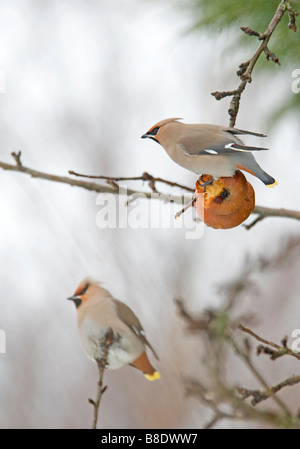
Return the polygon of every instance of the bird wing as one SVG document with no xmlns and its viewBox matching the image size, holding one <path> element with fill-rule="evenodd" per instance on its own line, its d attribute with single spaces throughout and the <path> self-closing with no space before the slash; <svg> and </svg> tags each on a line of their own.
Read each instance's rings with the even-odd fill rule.
<svg viewBox="0 0 300 449">
<path fill-rule="evenodd" d="M 147 339 L 143 328 L 139 320 L 132 310 L 128 306 L 122 302 L 114 298 L 114 304 L 115 302 L 118 317 L 122 320 L 122 322 L 126 324 L 129 328 L 145 345 L 149 347 L 156 359 L 158 360 L 159 358 L 156 352 L 151 345 Z"/>
<path fill-rule="evenodd" d="M 252 135 L 258 137 L 267 137 L 267 135 L 260 133 L 245 130 L 241 130 L 236 128 L 224 128 L 224 132 L 225 131 L 229 133 L 234 135 L 238 135 L 242 134 L 243 135 Z"/>
<path fill-rule="evenodd" d="M 247 152 L 267 150 L 267 148 L 247 146 L 240 142 L 238 138 L 236 138 L 236 141 L 232 139 L 230 135 L 224 136 L 224 140 L 216 143 L 211 144 L 212 141 L 215 141 L 209 136 L 205 137 L 200 135 L 195 134 L 189 136 L 183 137 L 178 141 L 176 145 L 177 149 L 183 152 L 188 156 L 211 155 L 228 155 L 233 154 L 239 152 Z"/>
</svg>

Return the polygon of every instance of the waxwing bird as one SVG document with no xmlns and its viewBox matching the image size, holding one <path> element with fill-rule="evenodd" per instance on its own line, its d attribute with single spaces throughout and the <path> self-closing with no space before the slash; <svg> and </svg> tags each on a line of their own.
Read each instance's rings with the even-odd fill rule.
<svg viewBox="0 0 300 449">
<path fill-rule="evenodd" d="M 186 124 L 179 122 L 180 118 L 170 118 L 159 122 L 149 129 L 147 133 L 141 136 L 143 138 L 151 138 L 162 146 L 168 154 L 176 163 L 189 170 L 197 174 L 208 174 L 212 176 L 216 179 L 220 177 L 232 177 L 237 170 L 243 170 L 248 172 L 260 179 L 267 187 L 272 187 L 277 184 L 277 181 L 263 170 L 258 164 L 253 156 L 252 151 L 268 150 L 266 148 L 245 146 L 241 140 L 235 136 L 246 134 L 261 137 L 266 137 L 266 135 L 237 129 L 208 124 Z"/>
<path fill-rule="evenodd" d="M 138 318 L 128 306 L 122 302 L 112 297 L 112 295 L 98 283 L 89 279 L 85 279 L 80 283 L 73 296 L 67 299 L 74 301 L 77 311 L 77 321 L 81 343 L 88 357 L 96 362 L 100 362 L 104 356 L 106 335 L 112 330 L 112 341 L 109 347 L 106 359 L 108 369 L 116 369 L 128 364 L 133 366 L 142 371 L 148 380 L 155 380 L 160 378 L 160 374 L 152 366 L 145 351 L 147 346 L 151 351 L 157 360 L 158 356 L 146 338 L 143 328 Z"/>
</svg>

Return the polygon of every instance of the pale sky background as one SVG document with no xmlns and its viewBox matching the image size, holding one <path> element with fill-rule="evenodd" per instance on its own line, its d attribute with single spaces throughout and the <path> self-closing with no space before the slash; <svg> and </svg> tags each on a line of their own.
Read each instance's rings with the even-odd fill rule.
<svg viewBox="0 0 300 449">
<path fill-rule="evenodd" d="M 105 382 L 108 386 L 101 405 L 100 420 L 102 428 L 198 428 L 211 416 L 195 399 L 185 398 L 183 382 L 184 377 L 201 378 L 204 372 L 199 353 L 199 340 L 185 333 L 184 325 L 175 313 L 173 298 L 183 298 L 191 310 L 197 312 L 220 303 L 216 288 L 218 284 L 237 277 L 246 255 L 272 254 L 289 234 L 299 235 L 299 222 L 286 219 L 266 219 L 248 232 L 242 226 L 225 232 L 206 228 L 202 239 L 186 240 L 184 229 L 99 229 L 96 225 L 97 195 L 80 189 L 30 178 L 22 174 L 0 171 L 0 205 L 1 213 L 0 254 L 1 303 L 0 328 L 5 331 L 7 341 L 6 354 L 0 354 L 0 428 L 90 428 L 92 421 L 92 408 L 86 400 L 96 394 L 97 368 L 86 357 L 79 343 L 74 306 L 65 300 L 87 274 L 95 276 L 119 299 L 127 303 L 138 315 L 149 339 L 161 357 L 156 366 L 162 374 L 161 382 L 148 383 L 141 374 L 129 367 L 105 373 Z M 144 172 L 194 186 L 195 176 L 175 164 L 156 143 L 139 139 L 155 122 L 168 117 L 183 117 L 186 122 L 227 124 L 228 100 L 217 102 L 209 93 L 216 90 L 230 90 L 237 85 L 236 70 L 240 62 L 248 57 L 240 52 L 223 57 L 224 36 L 209 39 L 204 36 L 184 34 L 190 23 L 190 16 L 168 1 L 108 0 L 44 0 L 0 1 L 0 68 L 6 74 L 6 92 L 0 95 L 1 148 L 0 160 L 12 163 L 11 152 L 21 150 L 24 165 L 57 175 L 66 175 L 69 170 L 112 176 L 138 176 Z M 298 123 L 288 116 L 274 128 L 266 130 L 266 119 L 275 102 L 279 102 L 292 83 L 291 72 L 281 66 L 271 80 L 256 76 L 243 97 L 237 126 L 270 135 L 263 143 L 272 150 L 257 156 L 258 162 L 280 183 L 276 189 L 267 189 L 259 180 L 249 177 L 256 192 L 256 201 L 258 205 L 299 209 L 299 171 L 300 154 L 296 145 Z M 299 262 L 262 284 L 262 294 L 248 301 L 246 309 L 260 315 L 259 328 L 269 338 L 278 341 L 299 325 Z M 269 373 L 271 382 L 279 381 L 292 370 L 264 360 L 263 365 Z M 224 427 L 236 427 L 237 423 L 222 423 Z M 249 137 L 246 142 L 253 144 L 261 142 Z M 296 388 L 288 398 L 293 403 Z M 129 187 L 144 188 L 137 182 Z"/>
</svg>

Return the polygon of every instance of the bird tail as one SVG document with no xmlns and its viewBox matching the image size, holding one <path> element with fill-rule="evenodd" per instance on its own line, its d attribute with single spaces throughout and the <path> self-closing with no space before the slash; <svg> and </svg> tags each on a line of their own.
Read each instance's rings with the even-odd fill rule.
<svg viewBox="0 0 300 449">
<path fill-rule="evenodd" d="M 262 170 L 261 171 L 258 175 L 256 175 L 267 187 L 272 188 L 279 184 L 278 183 L 274 178 L 267 173 Z"/>
<path fill-rule="evenodd" d="M 279 183 L 271 176 L 263 170 L 262 169 L 255 160 L 254 157 L 250 162 L 248 158 L 247 164 L 237 164 L 237 168 L 245 171 L 260 179 L 267 187 L 273 187 Z"/>
<path fill-rule="evenodd" d="M 160 373 L 154 369 L 149 360 L 147 355 L 145 351 L 139 356 L 139 357 L 132 362 L 133 367 L 134 366 L 143 372 L 147 380 L 151 381 L 160 379 Z"/>
<path fill-rule="evenodd" d="M 158 371 L 154 371 L 154 373 L 150 375 L 151 374 L 145 374 L 145 378 L 150 381 L 159 380 L 161 377 L 160 373 Z"/>
<path fill-rule="evenodd" d="M 267 184 L 266 183 L 267 187 L 272 188 L 278 185 L 278 181 L 273 178 L 271 179 L 275 182 Z"/>
</svg>

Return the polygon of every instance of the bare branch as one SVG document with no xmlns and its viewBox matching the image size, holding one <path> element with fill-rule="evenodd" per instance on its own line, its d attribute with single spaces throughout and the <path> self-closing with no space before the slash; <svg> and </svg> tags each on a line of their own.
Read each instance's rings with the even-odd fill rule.
<svg viewBox="0 0 300 449">
<path fill-rule="evenodd" d="M 248 225 L 244 224 L 243 223 L 243 227 L 247 230 L 253 229 L 251 228 L 253 227 L 258 223 L 264 219 L 265 217 L 261 216 L 263 215 L 258 215 L 258 217 L 257 217 L 249 224 Z"/>
<path fill-rule="evenodd" d="M 221 293 L 225 300 L 218 308 L 204 311 L 198 315 L 194 315 L 189 312 L 182 301 L 176 300 L 177 310 L 187 325 L 189 331 L 201 337 L 202 349 L 202 364 L 204 371 L 201 375 L 201 379 L 206 378 L 206 382 L 190 379 L 186 382 L 186 392 L 198 398 L 204 406 L 208 407 L 212 413 L 210 420 L 205 424 L 205 428 L 213 428 L 221 419 L 252 421 L 278 428 L 290 429 L 295 428 L 300 429 L 300 415 L 291 410 L 277 393 L 288 386 L 294 386 L 300 383 L 300 375 L 290 377 L 271 387 L 266 377 L 253 360 L 253 350 L 248 339 L 249 335 L 265 345 L 272 353 L 292 355 L 298 359 L 300 355 L 294 353 L 289 349 L 287 336 L 283 338 L 280 345 L 267 341 L 242 325 L 237 325 L 236 311 L 236 307 L 240 304 L 244 294 L 249 294 L 249 289 L 257 289 L 256 273 L 266 273 L 271 269 L 275 269 L 289 263 L 299 256 L 300 237 L 291 237 L 275 253 L 267 257 L 246 258 L 245 264 L 236 280 L 220 286 L 216 293 Z M 259 387 L 255 389 L 237 388 L 235 382 L 231 378 L 232 359 L 228 356 L 233 353 L 239 362 L 244 364 L 248 373 L 252 375 Z M 270 398 L 277 404 L 277 409 L 256 408 L 255 405 Z M 239 330 L 245 332 L 248 337 L 241 341 Z M 245 401 L 247 397 L 251 398 L 252 402 Z"/>
<path fill-rule="evenodd" d="M 295 32 L 297 31 L 296 22 L 296 16 L 300 15 L 299 14 L 295 9 L 290 6 L 288 2 L 286 2 L 287 4 L 286 6 L 288 11 L 289 21 L 288 25 L 291 30 Z"/>
<path fill-rule="evenodd" d="M 244 225 L 244 226 L 247 230 L 251 229 L 254 225 L 266 218 L 269 217 L 281 217 L 290 218 L 298 220 L 300 220 L 300 211 L 291 210 L 282 208 L 278 209 L 279 208 L 271 208 L 259 206 L 255 206 L 255 208 L 253 212 L 253 214 L 257 214 L 258 216 L 253 222 L 248 225 Z"/>
<path fill-rule="evenodd" d="M 103 358 L 97 362 L 98 369 L 99 373 L 99 379 L 98 384 L 96 401 L 91 400 L 93 399 L 88 399 L 88 401 L 94 408 L 94 413 L 92 429 L 97 429 L 98 414 L 101 400 L 103 393 L 106 391 L 107 387 L 103 387 L 103 379 L 105 367 L 107 366 L 107 358 L 110 346 L 113 341 L 113 332 L 110 327 L 105 336 L 104 351 Z"/>
<path fill-rule="evenodd" d="M 267 382 L 255 366 L 252 361 L 251 356 L 249 352 L 242 349 L 237 345 L 233 338 L 231 338 L 230 341 L 231 344 L 244 362 L 245 362 L 248 367 L 249 370 L 263 387 L 267 390 L 268 388 L 268 384 Z M 287 416 L 291 416 L 292 414 L 288 408 L 282 400 L 276 396 L 272 396 L 274 400 L 277 404 Z"/>
<path fill-rule="evenodd" d="M 15 164 L 17 165 L 8 164 L 0 161 L 0 168 L 11 171 L 24 173 L 34 178 L 36 178 L 54 182 L 63 183 L 72 186 L 80 187 L 86 190 L 101 193 L 120 194 L 120 187 L 116 184 L 111 184 L 111 186 L 100 184 L 94 182 L 90 182 L 78 180 L 70 177 L 54 175 L 32 169 L 23 165 Z M 183 204 L 187 199 L 183 196 L 177 196 L 173 195 L 165 194 L 160 193 L 158 197 L 157 195 L 153 198 L 158 198 L 164 201 L 171 201 L 179 204 Z M 131 196 L 142 194 L 145 198 L 152 199 L 152 193 L 139 191 L 127 188 L 125 193 L 129 196 L 133 195 Z"/>
<path fill-rule="evenodd" d="M 261 34 L 260 33 L 255 31 L 248 27 L 241 27 L 240 29 L 246 34 L 250 36 L 255 36 L 259 38 L 261 38 Z"/>
<path fill-rule="evenodd" d="M 22 167 L 21 156 L 21 151 L 17 152 L 19 153 L 12 152 L 11 154 L 12 156 L 15 160 L 18 167 Z"/>
<path fill-rule="evenodd" d="M 264 49 L 265 56 L 266 54 L 266 59 L 268 60 L 270 59 L 275 63 L 279 65 L 281 65 L 281 64 L 278 57 L 266 47 Z"/>
<path fill-rule="evenodd" d="M 300 375 L 298 376 L 293 376 L 285 380 L 274 386 L 268 387 L 265 391 L 254 390 L 250 390 L 243 388 L 238 388 L 237 390 L 239 394 L 241 394 L 243 399 L 248 399 L 246 398 L 252 397 L 251 404 L 254 406 L 263 401 L 268 399 L 274 395 L 283 388 L 287 386 L 292 386 L 300 382 Z"/>
<path fill-rule="evenodd" d="M 48 181 L 61 183 L 82 188 L 89 191 L 93 191 L 99 193 L 107 193 L 118 195 L 125 192 L 128 197 L 133 196 L 131 197 L 142 195 L 148 199 L 157 199 L 169 202 L 171 201 L 178 204 L 184 204 L 193 199 L 191 195 L 191 197 L 180 195 L 172 195 L 163 193 L 153 196 L 151 192 L 142 191 L 126 188 L 126 191 L 121 191 L 119 186 L 115 180 L 149 180 L 144 173 L 141 177 L 131 177 L 125 178 L 109 177 L 103 176 L 102 178 L 108 181 L 110 185 L 105 185 L 93 182 L 84 181 L 65 176 L 61 176 L 50 174 L 26 167 L 20 161 L 21 153 L 16 154 L 12 153 L 13 156 L 16 161 L 15 165 L 0 162 L 0 169 L 11 171 L 24 173 L 34 178 L 43 179 Z M 257 214 L 260 216 L 252 224 L 245 226 L 247 230 L 254 226 L 253 225 L 267 217 L 282 217 L 300 220 L 300 211 L 289 210 L 281 208 L 279 209 L 260 206 L 256 206 L 252 214 Z M 177 183 L 159 178 L 153 177 L 147 174 L 155 182 L 162 182 L 168 185 L 181 188 L 194 193 L 194 189 Z M 86 176 L 82 175 L 76 174 L 76 176 Z M 89 178 L 94 178 L 93 176 L 89 176 Z"/>
<path fill-rule="evenodd" d="M 179 211 L 175 214 L 175 218 L 176 220 L 180 218 L 180 216 L 184 213 L 191 207 L 195 204 L 199 195 L 197 195 L 187 204 Z"/>
<path fill-rule="evenodd" d="M 110 177 L 103 175 L 96 176 L 94 175 L 90 175 L 80 174 L 74 171 L 69 171 L 69 174 L 74 176 L 87 178 L 92 179 L 100 179 L 117 182 L 122 181 L 149 181 L 149 186 L 153 191 L 157 191 L 154 185 L 157 182 L 163 183 L 168 185 L 172 187 L 177 187 L 185 190 L 190 192 L 194 192 L 194 189 L 177 183 L 175 182 L 169 181 L 159 177 L 154 177 L 146 172 L 143 173 L 142 176 L 134 177 Z"/>
<path fill-rule="evenodd" d="M 174 302 L 177 309 L 178 314 L 183 318 L 187 325 L 189 331 L 200 331 L 207 330 L 210 324 L 212 317 L 211 312 L 207 313 L 207 315 L 203 314 L 198 318 L 193 317 L 186 309 L 185 305 L 182 300 L 178 299 L 174 299 Z"/>
<path fill-rule="evenodd" d="M 186 392 L 189 396 L 193 396 L 198 398 L 202 404 L 211 409 L 213 413 L 211 420 L 204 424 L 203 428 L 208 429 L 212 428 L 222 419 L 250 421 L 257 422 L 261 424 L 263 423 L 280 428 L 300 428 L 300 419 L 296 416 L 286 415 L 285 413 L 281 414 L 267 409 L 263 410 L 257 409 L 246 402 L 236 394 L 236 391 L 229 389 L 224 385 L 218 385 L 217 388 L 218 394 L 214 395 L 212 391 L 208 390 L 197 381 L 191 380 L 187 382 Z"/>
<path fill-rule="evenodd" d="M 271 360 L 276 360 L 276 359 L 285 355 L 288 355 L 300 360 L 300 354 L 294 352 L 292 349 L 288 348 L 287 343 L 286 336 L 282 341 L 282 346 L 276 344 L 261 337 L 255 333 L 250 329 L 246 328 L 241 324 L 239 324 L 238 327 L 241 331 L 246 333 L 250 335 L 258 341 L 262 343 L 268 347 L 260 345 L 257 349 L 257 353 L 258 355 L 262 353 L 266 354 L 271 356 Z M 269 349 L 273 347 L 273 350 Z"/>
<path fill-rule="evenodd" d="M 277 56 L 268 49 L 268 43 L 275 29 L 276 28 L 285 12 L 288 11 L 289 19 L 289 28 L 296 32 L 296 26 L 295 19 L 298 13 L 295 9 L 291 8 L 288 1 L 282 0 L 279 5 L 274 15 L 265 32 L 261 34 L 247 27 L 241 27 L 242 31 L 251 36 L 256 36 L 261 42 L 259 46 L 253 55 L 250 60 L 240 65 L 237 74 L 242 81 L 236 90 L 229 92 L 215 92 L 211 94 L 218 100 L 230 95 L 232 98 L 228 111 L 230 117 L 229 126 L 234 127 L 235 125 L 240 103 L 241 96 L 246 87 L 247 84 L 252 82 L 252 73 L 258 59 L 263 52 L 266 54 L 267 60 L 271 59 L 275 63 L 280 64 Z"/>
<path fill-rule="evenodd" d="M 216 96 L 214 97 L 218 100 L 220 100 L 228 96 L 232 96 L 236 94 L 237 91 L 236 90 L 232 91 L 226 91 L 218 92 L 220 91 L 212 92 L 211 95 Z"/>
</svg>

